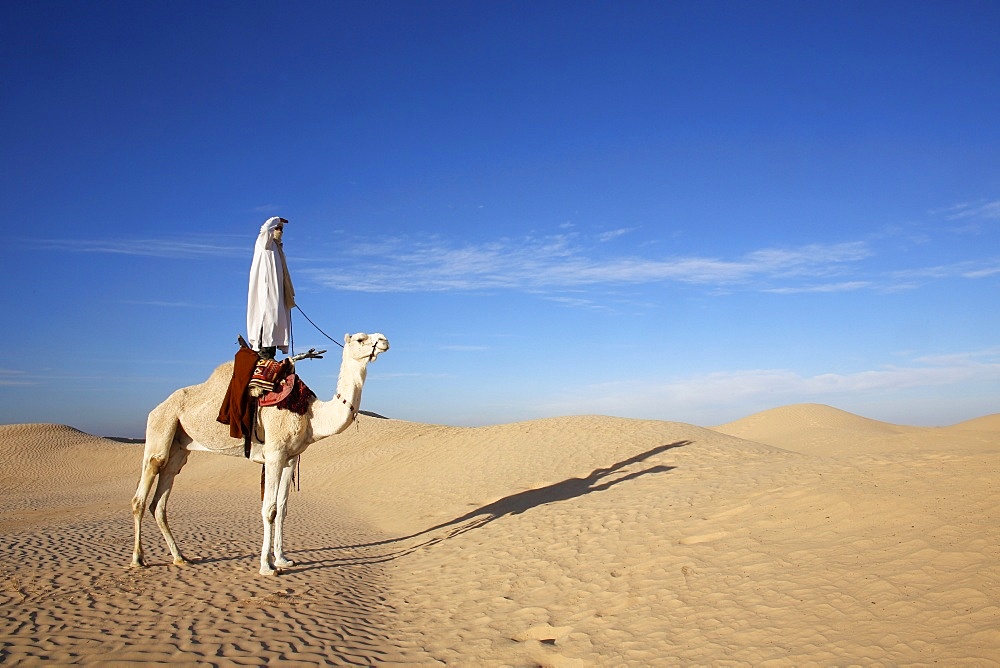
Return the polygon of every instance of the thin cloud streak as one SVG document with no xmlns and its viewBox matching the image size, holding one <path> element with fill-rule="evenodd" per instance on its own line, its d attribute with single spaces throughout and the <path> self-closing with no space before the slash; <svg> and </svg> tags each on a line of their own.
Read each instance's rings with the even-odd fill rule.
<svg viewBox="0 0 1000 668">
<path fill-rule="evenodd" d="M 605 243 L 627 234 L 634 230 L 631 228 L 620 228 L 622 229 L 613 230 L 602 233 L 598 236 L 598 241 Z"/>
<path fill-rule="evenodd" d="M 29 386 L 39 384 L 26 372 L 21 370 L 5 369 L 0 369 L 0 387 L 18 387 Z"/>
<path fill-rule="evenodd" d="M 964 203 L 958 204 L 945 210 L 946 218 L 953 220 L 967 219 L 971 218 L 976 219 L 1000 219 L 1000 200 L 986 202 Z"/>
<path fill-rule="evenodd" d="M 515 239 L 503 238 L 478 244 L 457 245 L 434 235 L 422 241 L 396 237 L 342 247 L 336 270 L 316 267 L 330 258 L 297 256 L 298 274 L 326 288 L 352 292 L 395 293 L 500 290 L 539 292 L 660 283 L 752 290 L 781 295 L 835 293 L 863 290 L 890 292 L 917 288 L 927 281 L 960 278 L 972 280 L 992 277 L 1000 272 L 1000 258 L 990 258 L 862 275 L 863 263 L 876 254 L 866 241 L 759 249 L 734 258 L 699 256 L 659 258 L 603 255 L 607 240 L 633 231 L 625 228 L 600 235 L 596 245 L 584 245 L 576 233 Z M 212 258 L 236 258 L 245 260 L 250 251 L 246 243 L 148 238 L 117 240 L 54 239 L 29 241 L 36 247 L 52 251 L 193 260 Z M 996 202 L 978 205 L 979 216 L 991 215 Z M 965 212 L 968 204 L 955 207 Z"/>
<path fill-rule="evenodd" d="M 961 388 L 973 383 L 1000 383 L 1000 349 L 994 348 L 976 352 L 915 358 L 906 365 L 886 365 L 880 368 L 845 374 L 829 373 L 807 376 L 789 369 L 762 369 L 702 374 L 658 383 L 654 381 L 628 381 L 593 384 L 560 399 L 543 404 L 540 410 L 550 413 L 610 412 L 636 411 L 651 415 L 660 415 L 682 409 L 701 410 L 726 404 L 771 404 L 813 402 L 837 402 L 847 397 L 876 393 L 882 396 L 921 388 L 949 386 Z"/>
<path fill-rule="evenodd" d="M 764 290 L 765 292 L 777 294 L 829 293 L 856 291 L 869 288 L 873 285 L 868 281 L 851 281 L 845 282 L 809 286 L 776 288 Z"/>
<path fill-rule="evenodd" d="M 96 253 L 176 259 L 202 259 L 208 257 L 244 257 L 249 252 L 245 246 L 220 245 L 215 243 L 195 242 L 164 239 L 96 240 L 53 239 L 30 241 L 37 247 L 46 250 L 81 253 Z"/>
<path fill-rule="evenodd" d="M 176 302 L 148 300 L 144 301 L 136 300 L 126 300 L 119 303 L 134 306 L 146 306 L 172 308 L 194 308 L 198 309 L 213 308 L 217 308 L 209 304 L 199 304 L 188 302 Z"/>
<path fill-rule="evenodd" d="M 904 279 L 908 280 L 921 279 L 942 279 L 958 277 L 972 279 L 988 277 L 1000 272 L 1000 258 L 991 258 L 984 260 L 959 262 L 948 265 L 940 265 L 911 269 L 894 271 L 889 275 L 895 279 Z"/>
<path fill-rule="evenodd" d="M 522 290 L 567 289 L 598 285 L 628 285 L 667 282 L 700 285 L 736 286 L 757 281 L 797 278 L 817 278 L 841 275 L 854 264 L 874 255 L 865 242 L 851 242 L 831 245 L 815 244 L 795 248 L 758 250 L 732 260 L 710 257 L 690 257 L 659 259 L 636 257 L 598 258 L 596 254 L 572 243 L 567 235 L 543 238 L 505 239 L 482 244 L 457 247 L 435 242 L 416 243 L 408 247 L 399 239 L 384 246 L 353 247 L 346 255 L 361 264 L 356 270 L 308 270 L 309 277 L 325 287 L 349 291 L 372 292 L 437 292 L 451 290 L 517 289 Z"/>
<path fill-rule="evenodd" d="M 974 279 L 985 278 L 999 274 L 1000 274 L 1000 265 L 971 271 L 960 274 L 965 278 Z"/>
</svg>

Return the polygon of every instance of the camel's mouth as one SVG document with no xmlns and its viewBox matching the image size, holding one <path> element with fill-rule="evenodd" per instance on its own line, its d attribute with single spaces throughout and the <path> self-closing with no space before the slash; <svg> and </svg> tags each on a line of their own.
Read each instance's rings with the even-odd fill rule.
<svg viewBox="0 0 1000 668">
<path fill-rule="evenodd" d="M 372 351 L 370 357 L 371 361 L 372 360 L 376 359 L 380 353 L 387 351 L 389 348 L 389 342 L 383 338 L 376 341 L 372 347 Z"/>
</svg>

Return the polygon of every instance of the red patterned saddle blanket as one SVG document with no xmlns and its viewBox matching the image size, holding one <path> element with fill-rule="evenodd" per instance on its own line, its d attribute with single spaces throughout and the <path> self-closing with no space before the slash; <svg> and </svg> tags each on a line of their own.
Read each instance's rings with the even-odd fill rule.
<svg viewBox="0 0 1000 668">
<path fill-rule="evenodd" d="M 273 359 L 258 358 L 249 385 L 251 396 L 259 396 L 274 391 L 276 387 L 293 369 L 292 365 L 286 360 L 279 362 Z"/>
<path fill-rule="evenodd" d="M 265 394 L 258 399 L 259 406 L 263 407 L 274 406 L 280 409 L 289 410 L 300 415 L 305 414 L 312 402 L 317 397 L 311 390 L 296 374 L 290 373 L 283 378 L 272 391 Z"/>
</svg>

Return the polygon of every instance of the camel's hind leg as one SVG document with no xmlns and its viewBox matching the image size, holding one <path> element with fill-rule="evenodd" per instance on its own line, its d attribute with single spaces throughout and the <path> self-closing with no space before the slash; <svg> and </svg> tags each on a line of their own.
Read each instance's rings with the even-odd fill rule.
<svg viewBox="0 0 1000 668">
<path fill-rule="evenodd" d="M 131 567 L 142 567 L 146 566 L 141 539 L 141 526 L 147 499 L 152 488 L 153 483 L 169 459 L 174 438 L 178 425 L 176 419 L 162 414 L 163 404 L 151 412 L 147 421 L 146 439 L 142 462 L 142 470 L 135 494 L 131 502 L 134 521 L 134 547 Z"/>
<path fill-rule="evenodd" d="M 164 466 L 160 467 L 156 490 L 150 504 L 150 508 L 173 557 L 173 564 L 178 565 L 183 565 L 189 562 L 182 556 L 170 530 L 167 519 L 167 504 L 174 480 L 176 476 L 187 461 L 189 452 L 176 441 L 172 445 L 169 458 Z"/>
<path fill-rule="evenodd" d="M 145 508 L 146 500 L 154 480 L 158 474 L 162 461 L 155 457 L 147 457 L 144 453 L 142 471 L 136 492 L 131 503 L 134 521 L 134 547 L 131 567 L 143 567 L 147 566 L 141 544 L 141 525 Z"/>
</svg>

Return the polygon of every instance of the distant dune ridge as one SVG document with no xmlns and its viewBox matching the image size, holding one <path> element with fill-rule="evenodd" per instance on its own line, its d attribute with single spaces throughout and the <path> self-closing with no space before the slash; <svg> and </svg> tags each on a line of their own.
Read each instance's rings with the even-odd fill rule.
<svg viewBox="0 0 1000 668">
<path fill-rule="evenodd" d="M 128 569 L 132 537 L 130 502 L 139 471 L 142 446 L 92 436 L 60 425 L 0 425 L 1 661 L 24 665 L 125 662 L 199 663 L 284 661 L 378 665 L 533 665 L 892 664 L 987 665 L 1000 663 L 1000 413 L 937 429 L 891 425 L 816 404 L 777 408 L 711 429 L 673 422 L 578 415 L 472 429 L 362 417 L 359 427 L 312 445 L 302 459 L 301 491 L 291 494 L 285 541 L 296 566 L 277 579 L 256 575 L 260 521 L 259 467 L 234 458 L 195 452 L 176 483 L 171 502 L 171 527 L 193 565 L 175 568 L 153 521 L 144 541 L 151 568 Z"/>
</svg>

